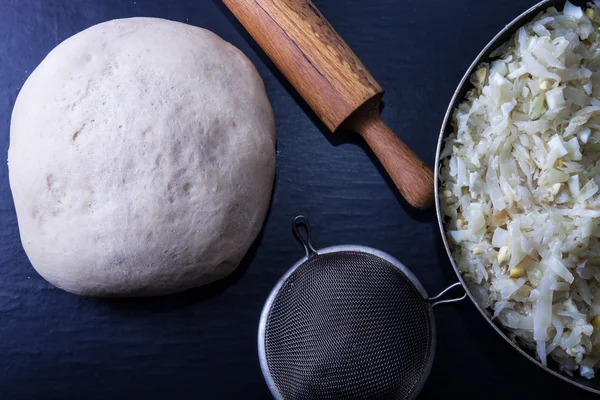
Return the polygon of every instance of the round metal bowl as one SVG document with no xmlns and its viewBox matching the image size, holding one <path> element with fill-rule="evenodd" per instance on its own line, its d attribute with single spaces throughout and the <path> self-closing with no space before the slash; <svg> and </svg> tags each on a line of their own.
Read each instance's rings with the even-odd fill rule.
<svg viewBox="0 0 600 400">
<path fill-rule="evenodd" d="M 570 376 L 560 372 L 556 363 L 549 358 L 547 367 L 536 359 L 534 353 L 530 350 L 521 346 L 509 338 L 505 329 L 497 323 L 492 321 L 490 311 L 479 305 L 462 276 L 452 256 L 444 225 L 444 220 L 439 201 L 439 178 L 440 156 L 443 146 L 443 142 L 447 135 L 452 132 L 451 121 L 454 110 L 463 101 L 468 90 L 472 88 L 469 78 L 481 63 L 493 60 L 490 56 L 496 49 L 509 40 L 514 33 L 522 26 L 533 19 L 541 12 L 551 7 L 555 7 L 560 11 L 564 5 L 565 0 L 544 0 L 524 12 L 507 25 L 487 44 L 470 66 L 460 82 L 453 96 L 444 118 L 438 142 L 435 163 L 435 200 L 438 223 L 444 245 L 452 265 L 458 278 L 472 302 L 482 315 L 497 333 L 502 337 L 516 350 L 530 361 L 551 374 L 578 387 L 596 394 L 600 394 L 600 377 L 590 380 L 577 376 Z M 586 1 L 571 0 L 572 3 L 581 6 L 585 6 Z"/>
</svg>

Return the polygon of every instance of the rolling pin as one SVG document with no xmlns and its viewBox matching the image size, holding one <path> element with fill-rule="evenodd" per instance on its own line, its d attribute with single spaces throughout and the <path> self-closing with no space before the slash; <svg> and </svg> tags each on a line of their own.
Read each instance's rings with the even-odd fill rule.
<svg viewBox="0 0 600 400">
<path fill-rule="evenodd" d="M 433 175 L 431 169 L 382 121 L 379 110 L 384 91 L 349 47 L 312 3 L 308 0 L 223 0 L 226 5 L 328 128 L 333 132 L 339 129 L 356 132 L 361 135 L 377 157 L 405 199 L 416 208 L 424 209 L 432 206 L 434 197 Z"/>
</svg>

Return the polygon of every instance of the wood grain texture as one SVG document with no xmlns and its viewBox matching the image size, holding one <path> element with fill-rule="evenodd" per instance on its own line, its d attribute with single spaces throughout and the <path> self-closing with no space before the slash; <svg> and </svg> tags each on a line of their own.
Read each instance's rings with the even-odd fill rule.
<svg viewBox="0 0 600 400">
<path fill-rule="evenodd" d="M 382 122 L 378 112 L 383 90 L 350 48 L 327 21 L 310 0 L 222 0 L 330 130 L 334 131 L 341 127 L 360 133 L 392 179 L 399 191 L 410 204 L 419 209 L 425 209 L 433 206 L 433 174 L 430 168 Z"/>
<path fill-rule="evenodd" d="M 110 0 L 96 1 L 48 0 L 42 1 L 2 0 L 0 10 L 0 155 L 5 158 L 0 167 L 0 400 L 25 399 L 82 399 L 273 400 L 261 374 L 257 352 L 257 327 L 262 305 L 277 281 L 304 253 L 289 229 L 294 216 L 303 212 L 310 218 L 316 248 L 342 244 L 358 244 L 374 247 L 393 255 L 411 269 L 431 295 L 457 280 L 443 250 L 439 251 L 439 234 L 432 210 L 422 213 L 430 217 L 417 219 L 400 206 L 392 188 L 375 165 L 363 141 L 353 134 L 328 135 L 309 111 L 220 0 Z M 54 46 L 73 34 L 101 21 L 136 16 L 149 16 L 165 18 L 209 29 L 242 50 L 255 64 L 263 80 L 276 117 L 278 137 L 277 174 L 272 207 L 260 241 L 236 278 L 219 285 L 158 298 L 123 301 L 93 300 L 74 296 L 52 287 L 34 271 L 21 246 L 8 180 L 6 159 L 11 111 L 18 91 L 29 74 Z M 385 121 L 402 132 L 402 139 L 426 160 L 433 160 L 440 124 L 455 87 L 472 60 L 495 33 L 536 0 L 469 0 L 420 2 L 392 0 L 313 0 L 385 88 L 387 102 L 382 113 Z M 419 399 L 512 400 L 547 398 L 593 400 L 598 398 L 550 377 L 510 348 L 488 325 L 469 301 L 453 306 L 436 308 L 437 344 L 433 370 Z"/>
<path fill-rule="evenodd" d="M 432 170 L 382 121 L 379 111 L 379 99 L 373 99 L 362 106 L 344 122 L 344 126 L 351 130 L 360 134 L 377 157 L 406 201 L 418 209 L 427 209 L 433 205 L 434 197 L 434 179 Z"/>
<path fill-rule="evenodd" d="M 227 6 L 330 130 L 335 131 L 346 118 L 366 101 L 376 95 L 383 93 L 383 90 L 348 46 L 312 3 L 307 0 L 223 0 Z"/>
</svg>

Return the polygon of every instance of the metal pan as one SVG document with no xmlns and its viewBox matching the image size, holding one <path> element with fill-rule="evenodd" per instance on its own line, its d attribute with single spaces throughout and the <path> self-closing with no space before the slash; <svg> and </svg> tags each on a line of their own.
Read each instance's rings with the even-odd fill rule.
<svg viewBox="0 0 600 400">
<path fill-rule="evenodd" d="M 498 334 L 502 337 L 516 350 L 533 363 L 555 376 L 578 387 L 596 394 L 600 394 L 600 377 L 590 380 L 577 376 L 569 376 L 559 371 L 558 366 L 550 357 L 548 361 L 548 366 L 545 366 L 536 359 L 534 353 L 528 349 L 521 346 L 509 338 L 504 328 L 492 320 L 490 311 L 479 305 L 462 276 L 451 253 L 449 243 L 445 233 L 444 220 L 439 201 L 439 183 L 440 155 L 443 148 L 443 141 L 452 131 L 451 123 L 452 115 L 457 106 L 463 101 L 468 90 L 472 88 L 469 78 L 480 64 L 491 60 L 490 55 L 495 50 L 510 39 L 513 34 L 522 26 L 531 20 L 541 12 L 550 7 L 556 7 L 559 11 L 563 7 L 565 0 L 544 0 L 524 12 L 507 25 L 488 43 L 473 62 L 461 80 L 453 96 L 444 118 L 438 142 L 435 163 L 435 201 L 438 223 L 444 245 L 452 265 L 463 287 L 477 309 Z M 575 5 L 584 6 L 586 1 L 570 0 Z"/>
</svg>

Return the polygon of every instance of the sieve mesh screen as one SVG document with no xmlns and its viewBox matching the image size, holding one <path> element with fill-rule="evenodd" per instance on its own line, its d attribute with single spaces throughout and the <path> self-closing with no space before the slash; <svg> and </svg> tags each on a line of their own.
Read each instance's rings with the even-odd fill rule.
<svg viewBox="0 0 600 400">
<path fill-rule="evenodd" d="M 375 255 L 360 251 L 339 251 L 320 255 L 314 254 L 298 267 L 283 284 L 275 297 L 266 321 L 264 345 L 268 370 L 282 399 L 408 399 L 418 387 L 427 369 L 433 349 L 434 329 L 430 306 L 406 275 L 389 262 Z"/>
</svg>

